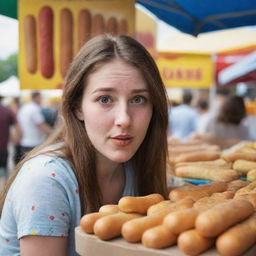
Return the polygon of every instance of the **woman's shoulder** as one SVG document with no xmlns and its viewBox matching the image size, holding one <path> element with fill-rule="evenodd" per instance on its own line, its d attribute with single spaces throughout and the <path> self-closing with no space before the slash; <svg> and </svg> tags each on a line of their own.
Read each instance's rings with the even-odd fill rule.
<svg viewBox="0 0 256 256">
<path fill-rule="evenodd" d="M 61 157 L 57 152 L 53 151 L 42 150 L 39 154 L 26 161 L 21 168 L 18 175 L 19 179 L 25 179 L 23 178 L 29 179 L 34 182 L 38 182 L 42 183 L 43 181 L 47 182 L 52 179 L 56 180 L 56 182 L 66 184 L 71 182 L 76 184 L 77 182 L 74 172 L 70 163 L 66 158 Z"/>
</svg>

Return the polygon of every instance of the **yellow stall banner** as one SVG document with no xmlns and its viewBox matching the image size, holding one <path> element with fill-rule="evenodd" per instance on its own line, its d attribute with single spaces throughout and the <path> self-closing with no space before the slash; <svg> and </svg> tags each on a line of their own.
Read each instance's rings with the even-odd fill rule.
<svg viewBox="0 0 256 256">
<path fill-rule="evenodd" d="M 214 81 L 214 64 L 212 60 L 212 56 L 209 54 L 197 54 L 177 53 L 163 52 L 159 52 L 157 59 L 157 64 L 162 78 L 166 87 L 177 88 L 195 88 L 202 89 L 209 88 L 213 85 Z"/>
<path fill-rule="evenodd" d="M 137 7 L 136 8 L 136 13 L 135 32 L 136 38 L 140 43 L 144 45 L 144 46 L 150 53 L 153 57 L 155 57 L 157 52 L 156 48 L 157 34 L 157 19 L 147 13 L 141 9 Z"/>
<path fill-rule="evenodd" d="M 19 76 L 21 89 L 31 89 L 35 90 L 50 89 L 61 89 L 68 68 L 74 57 L 87 40 L 95 36 L 103 33 L 118 34 L 125 34 L 134 36 L 135 30 L 135 0 L 33 0 L 18 0 L 19 36 Z"/>
</svg>

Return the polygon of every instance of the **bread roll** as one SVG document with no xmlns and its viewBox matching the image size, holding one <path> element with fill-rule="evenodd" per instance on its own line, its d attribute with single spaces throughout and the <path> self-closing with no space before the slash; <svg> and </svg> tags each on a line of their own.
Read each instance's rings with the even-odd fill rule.
<svg viewBox="0 0 256 256">
<path fill-rule="evenodd" d="M 247 194 L 237 195 L 235 195 L 235 199 L 245 199 L 249 201 L 254 207 L 256 210 L 256 190 L 255 192 L 251 192 Z"/>
<path fill-rule="evenodd" d="M 159 211 L 160 211 L 166 207 L 170 206 L 170 205 L 175 203 L 169 200 L 165 200 L 163 201 L 162 201 L 149 207 L 147 211 L 147 215 L 151 215 Z"/>
<path fill-rule="evenodd" d="M 171 191 L 169 194 L 169 199 L 173 201 L 177 201 L 187 197 L 189 197 L 196 201 L 197 200 L 203 197 L 212 195 L 213 193 L 218 192 L 222 192 L 226 190 L 227 186 L 227 184 L 223 182 L 214 182 L 209 184 L 196 186 L 185 186 L 171 190 Z"/>
<path fill-rule="evenodd" d="M 96 236 L 103 240 L 108 240 L 121 235 L 121 229 L 123 224 L 129 220 L 141 217 L 141 215 L 137 214 L 128 214 L 120 212 L 118 213 L 112 214 L 101 218 L 96 221 L 93 229 Z"/>
<path fill-rule="evenodd" d="M 237 152 L 233 153 L 226 153 L 221 155 L 222 158 L 229 162 L 233 162 L 237 160 L 241 160 L 256 161 L 256 154 L 254 153 L 248 153 Z"/>
<path fill-rule="evenodd" d="M 174 160 L 176 163 L 179 162 L 187 162 L 204 161 L 208 161 L 215 160 L 221 157 L 219 152 L 213 152 L 205 150 L 202 151 L 199 151 L 186 153 L 178 155 Z"/>
<path fill-rule="evenodd" d="M 256 193 L 256 181 L 249 183 L 248 185 L 236 191 L 235 196 L 235 197 L 239 195 L 246 194 L 251 193 L 249 192 L 253 192 L 255 191 Z"/>
<path fill-rule="evenodd" d="M 234 226 L 229 229 L 219 236 L 216 242 L 216 246 L 221 255 L 226 256 L 236 256 L 243 255 L 244 252 L 256 243 L 256 213 L 254 213 L 254 214 L 245 220 Z"/>
<path fill-rule="evenodd" d="M 169 206 L 154 214 L 129 221 L 123 225 L 122 230 L 122 235 L 127 241 L 132 242 L 137 242 L 141 240 L 142 236 L 143 233 L 148 229 L 159 225 L 162 224 L 164 218 L 167 214 L 176 210 L 188 208 L 190 208 L 193 206 L 194 202 L 191 198 L 187 198 L 180 201 L 183 201 L 173 205 Z"/>
<path fill-rule="evenodd" d="M 250 181 L 256 181 L 256 169 L 251 169 L 253 170 L 248 171 L 247 176 L 247 180 Z"/>
<path fill-rule="evenodd" d="M 215 193 L 208 197 L 204 197 L 195 202 L 194 207 L 202 211 L 202 210 L 206 210 L 220 203 L 225 202 L 228 200 L 233 198 L 235 193 L 231 191 L 228 191 L 220 193 Z"/>
<path fill-rule="evenodd" d="M 177 241 L 177 235 L 175 235 L 171 232 L 163 225 L 159 225 L 159 226 L 154 227 L 147 230 L 143 233 L 142 238 L 142 243 L 145 247 L 157 249 L 160 249 L 168 247 L 176 243 Z"/>
<path fill-rule="evenodd" d="M 204 161 L 188 162 L 182 162 L 176 163 L 175 167 L 189 166 L 193 165 L 194 166 L 206 166 L 219 167 L 230 168 L 232 167 L 231 163 L 226 162 L 225 160 L 220 158 L 221 159 L 217 159 L 212 161 Z"/>
<path fill-rule="evenodd" d="M 118 206 L 119 205 L 110 204 L 106 204 L 108 205 L 104 205 L 100 207 L 99 212 L 115 213 L 119 212 L 120 210 Z"/>
<path fill-rule="evenodd" d="M 168 214 L 164 219 L 163 221 L 163 225 L 171 232 L 174 234 L 179 234 L 187 230 L 194 228 L 196 219 L 199 214 L 199 210 L 193 207 L 194 208 L 189 208 L 181 210 L 176 211 Z"/>
<path fill-rule="evenodd" d="M 235 192 L 240 189 L 248 185 L 250 183 L 247 181 L 239 180 L 235 180 L 230 182 L 229 182 L 227 187 L 227 191 L 231 191 Z"/>
<path fill-rule="evenodd" d="M 186 231 L 179 235 L 178 240 L 178 246 L 180 250 L 189 255 L 194 256 L 198 255 L 213 246 L 215 242 L 215 238 L 208 238 L 204 237 L 200 234 L 199 234 L 197 230 L 193 229 L 191 230 Z"/>
<path fill-rule="evenodd" d="M 236 224 L 250 216 L 254 210 L 253 206 L 248 200 L 242 199 L 231 199 L 226 202 L 218 204 L 214 206 L 208 210 L 203 212 L 197 217 L 195 225 L 196 228 L 199 233 L 200 234 L 205 237 L 214 237 L 218 235 L 234 224 Z"/>
<path fill-rule="evenodd" d="M 198 166 L 185 166 L 174 169 L 177 176 L 182 177 L 198 179 L 202 179 L 215 181 L 219 181 L 228 182 L 239 178 L 240 176 L 237 171 L 231 169 L 223 168 L 215 168 L 207 166 L 208 167 Z"/>
<path fill-rule="evenodd" d="M 93 229 L 95 222 L 99 219 L 103 217 L 111 214 L 112 213 L 104 212 L 93 212 L 95 213 L 90 213 L 83 216 L 80 221 L 80 225 L 84 232 L 85 231 L 87 233 L 93 233 Z"/>
<path fill-rule="evenodd" d="M 149 207 L 160 202 L 164 200 L 163 196 L 159 194 L 155 193 L 156 194 L 151 194 L 146 196 L 136 197 L 129 196 L 123 197 L 119 200 L 118 205 L 119 209 L 123 212 L 128 213 L 135 213 L 146 214 Z"/>
<path fill-rule="evenodd" d="M 236 160 L 233 165 L 233 169 L 241 173 L 246 174 L 247 174 L 249 170 L 256 169 L 256 162 L 252 161 L 244 160 Z"/>
</svg>

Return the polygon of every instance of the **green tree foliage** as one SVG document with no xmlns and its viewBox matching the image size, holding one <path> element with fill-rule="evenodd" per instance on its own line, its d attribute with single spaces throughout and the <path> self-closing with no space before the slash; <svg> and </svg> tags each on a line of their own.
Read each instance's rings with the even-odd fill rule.
<svg viewBox="0 0 256 256">
<path fill-rule="evenodd" d="M 0 82 L 2 82 L 9 78 L 9 77 L 13 76 L 13 75 L 17 77 L 17 66 L 18 58 L 17 53 L 11 55 L 6 59 L 4 60 L 0 60 Z"/>
</svg>

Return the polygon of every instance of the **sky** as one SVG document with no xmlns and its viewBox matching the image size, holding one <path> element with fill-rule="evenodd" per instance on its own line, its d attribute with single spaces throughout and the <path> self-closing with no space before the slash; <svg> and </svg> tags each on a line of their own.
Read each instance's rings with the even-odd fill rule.
<svg viewBox="0 0 256 256">
<path fill-rule="evenodd" d="M 8 57 L 9 55 L 18 51 L 18 21 L 15 19 L 10 18 L 2 15 L 0 15 L 0 33 L 1 37 L 0 44 L 0 59 L 4 59 Z"/>
</svg>

